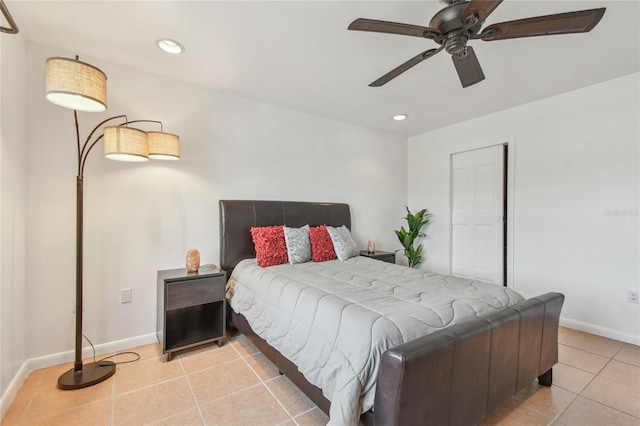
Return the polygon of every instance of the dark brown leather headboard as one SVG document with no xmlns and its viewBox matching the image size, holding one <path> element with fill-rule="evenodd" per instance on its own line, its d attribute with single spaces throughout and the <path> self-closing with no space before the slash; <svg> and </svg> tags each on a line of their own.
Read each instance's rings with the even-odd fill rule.
<svg viewBox="0 0 640 426">
<path fill-rule="evenodd" d="M 254 246 L 250 232 L 250 227 L 259 226 L 285 225 L 293 227 L 298 227 L 306 225 L 315 226 L 324 224 L 338 227 L 344 225 L 351 229 L 350 209 L 348 204 L 340 203 L 325 203 L 257 200 L 219 200 L 220 216 L 220 267 L 226 271 L 228 278 L 233 269 L 241 260 L 255 257 Z"/>
</svg>

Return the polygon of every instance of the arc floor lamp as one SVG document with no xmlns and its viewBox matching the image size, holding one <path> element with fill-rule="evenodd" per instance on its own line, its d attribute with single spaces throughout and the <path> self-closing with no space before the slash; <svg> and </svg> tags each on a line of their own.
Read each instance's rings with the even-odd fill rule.
<svg viewBox="0 0 640 426">
<path fill-rule="evenodd" d="M 78 60 L 77 55 L 75 59 L 56 57 L 49 58 L 46 63 L 46 98 L 54 104 L 74 110 L 77 144 L 76 227 L 76 260 L 75 355 L 74 367 L 60 376 L 57 385 L 62 389 L 78 389 L 94 385 L 107 379 L 115 373 L 115 363 L 108 361 L 95 362 L 84 364 L 82 360 L 83 276 L 83 184 L 84 170 L 89 153 L 100 140 L 104 140 L 104 151 L 107 158 L 122 161 L 145 161 L 150 158 L 161 159 L 179 159 L 179 136 L 163 132 L 162 122 L 152 120 L 137 120 L 129 121 L 126 115 L 113 116 L 102 121 L 91 131 L 83 144 L 81 142 L 77 111 L 92 112 L 101 112 L 107 110 L 106 95 L 106 76 L 100 69 Z M 160 124 L 160 131 L 146 132 L 128 125 L 143 122 Z M 120 124 L 106 126 L 112 122 Z"/>
</svg>

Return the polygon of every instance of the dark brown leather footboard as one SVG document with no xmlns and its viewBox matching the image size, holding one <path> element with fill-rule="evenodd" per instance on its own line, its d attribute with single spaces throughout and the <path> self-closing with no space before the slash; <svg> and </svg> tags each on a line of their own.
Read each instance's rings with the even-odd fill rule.
<svg viewBox="0 0 640 426">
<path fill-rule="evenodd" d="M 479 318 L 455 325 L 391 349 L 384 354 L 380 366 L 374 408 L 375 425 L 476 425 L 484 416 L 510 399 L 517 391 L 526 387 L 538 376 L 543 385 L 551 386 L 551 368 L 558 362 L 558 323 L 564 296 L 558 293 L 549 293 L 523 301 L 510 308 Z"/>
</svg>

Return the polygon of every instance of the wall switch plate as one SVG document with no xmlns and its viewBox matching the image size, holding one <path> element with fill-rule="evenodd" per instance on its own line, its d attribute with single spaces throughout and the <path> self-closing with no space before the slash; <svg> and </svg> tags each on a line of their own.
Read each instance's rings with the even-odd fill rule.
<svg viewBox="0 0 640 426">
<path fill-rule="evenodd" d="M 630 303 L 639 304 L 639 291 L 627 290 L 627 302 Z"/>
<path fill-rule="evenodd" d="M 128 289 L 122 289 L 121 292 L 121 303 L 123 304 L 132 302 L 132 289 L 130 288 L 126 288 Z"/>
</svg>

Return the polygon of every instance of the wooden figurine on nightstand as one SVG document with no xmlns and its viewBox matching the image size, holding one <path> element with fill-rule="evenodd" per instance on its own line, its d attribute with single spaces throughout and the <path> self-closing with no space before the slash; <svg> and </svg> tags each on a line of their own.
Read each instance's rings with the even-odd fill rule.
<svg viewBox="0 0 640 426">
<path fill-rule="evenodd" d="M 200 266 L 200 255 L 197 249 L 191 249 L 187 252 L 186 259 L 186 268 L 189 273 L 193 272 L 197 272 Z"/>
<path fill-rule="evenodd" d="M 372 239 L 374 238 L 370 238 L 368 242 L 367 249 L 368 253 L 371 254 L 375 253 L 375 241 Z"/>
</svg>

